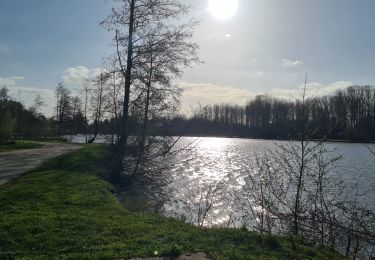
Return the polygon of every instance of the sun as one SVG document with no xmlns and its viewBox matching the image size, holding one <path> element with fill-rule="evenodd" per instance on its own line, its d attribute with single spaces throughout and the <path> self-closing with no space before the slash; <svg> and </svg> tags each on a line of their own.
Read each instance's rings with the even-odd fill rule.
<svg viewBox="0 0 375 260">
<path fill-rule="evenodd" d="M 213 16 L 217 19 L 222 20 L 226 20 L 230 18 L 236 13 L 238 6 L 238 0 L 210 0 L 208 9 L 212 16 Z"/>
</svg>

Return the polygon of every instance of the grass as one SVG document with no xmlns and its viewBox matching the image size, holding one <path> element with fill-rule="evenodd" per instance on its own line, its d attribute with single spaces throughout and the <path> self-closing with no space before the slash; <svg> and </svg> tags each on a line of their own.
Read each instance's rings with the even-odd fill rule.
<svg viewBox="0 0 375 260">
<path fill-rule="evenodd" d="M 113 196 L 113 187 L 107 182 L 98 177 L 104 173 L 103 162 L 103 145 L 89 145 L 79 151 L 49 161 L 35 171 L 31 172 L 12 182 L 0 187 L 0 259 L 116 259 L 147 256 L 152 256 L 156 253 L 160 256 L 171 256 L 186 252 L 195 252 L 202 251 L 216 259 L 334 259 L 340 257 L 334 252 L 320 248 L 315 248 L 298 241 L 297 247 L 293 247 L 292 239 L 286 237 L 264 236 L 246 230 L 223 228 L 200 228 L 161 216 L 147 213 L 130 212 Z"/>
<path fill-rule="evenodd" d="M 33 149 L 42 147 L 42 144 L 33 142 L 31 141 L 18 140 L 14 142 L 10 142 L 6 144 L 0 144 L 0 152 L 22 149 Z"/>
</svg>

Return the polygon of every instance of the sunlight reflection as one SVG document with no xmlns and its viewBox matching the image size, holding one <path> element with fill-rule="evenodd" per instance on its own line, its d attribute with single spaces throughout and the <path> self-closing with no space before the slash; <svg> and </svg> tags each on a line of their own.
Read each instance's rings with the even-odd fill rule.
<svg viewBox="0 0 375 260">
<path fill-rule="evenodd" d="M 255 156 L 262 156 L 265 149 L 274 148 L 275 141 L 228 138 L 186 138 L 181 139 L 180 147 L 193 142 L 192 148 L 189 152 L 189 156 L 185 155 L 177 158 L 175 165 L 171 170 L 173 181 L 170 185 L 171 201 L 165 205 L 166 214 L 172 216 L 195 216 L 197 207 L 206 205 L 206 200 L 215 202 L 204 224 L 208 226 L 213 225 L 225 225 L 230 222 L 232 226 L 254 225 L 242 219 L 243 205 L 248 203 L 251 210 L 244 215 L 262 213 L 262 208 L 253 208 L 251 200 L 244 195 L 242 189 L 247 183 L 247 179 L 249 175 L 255 176 L 258 172 Z M 375 166 L 368 152 L 361 145 L 335 144 L 328 144 L 333 147 L 340 147 L 340 153 L 344 155 L 344 160 L 337 165 L 337 171 L 347 182 L 352 179 L 350 173 L 353 168 L 359 173 L 366 177 L 364 190 L 373 190 L 374 177 L 372 173 Z M 367 197 L 368 204 L 374 205 L 372 195 Z M 211 190 L 220 185 L 217 193 Z M 285 144 L 285 141 L 277 141 L 278 144 Z M 204 197 L 210 189 L 210 196 Z M 353 156 L 362 152 L 361 156 Z M 263 210 L 263 213 L 270 214 Z"/>
<path fill-rule="evenodd" d="M 206 138 L 199 140 L 199 147 L 205 150 L 205 151 L 210 150 L 215 150 L 218 152 L 220 152 L 224 150 L 227 146 L 231 144 L 231 139 L 227 138 Z"/>
</svg>

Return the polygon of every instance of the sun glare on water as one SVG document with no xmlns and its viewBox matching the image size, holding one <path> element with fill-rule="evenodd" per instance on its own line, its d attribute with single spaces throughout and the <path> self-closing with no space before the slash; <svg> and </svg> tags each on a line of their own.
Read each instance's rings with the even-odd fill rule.
<svg viewBox="0 0 375 260">
<path fill-rule="evenodd" d="M 226 20 L 230 18 L 235 15 L 236 12 L 238 7 L 238 0 L 210 0 L 208 9 L 212 16 L 220 20 Z"/>
</svg>

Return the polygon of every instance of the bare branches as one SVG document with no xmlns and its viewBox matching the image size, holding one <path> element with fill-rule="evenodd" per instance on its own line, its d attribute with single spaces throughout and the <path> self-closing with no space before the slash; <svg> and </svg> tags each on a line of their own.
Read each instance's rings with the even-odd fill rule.
<svg viewBox="0 0 375 260">
<path fill-rule="evenodd" d="M 331 175 L 336 162 L 342 158 L 324 147 L 323 139 L 317 142 L 307 141 L 312 130 L 305 127 L 307 115 L 305 106 L 307 101 L 305 97 L 306 91 L 302 89 L 300 105 L 300 123 L 299 127 L 300 139 L 296 141 L 291 141 L 285 145 L 277 145 L 274 151 L 269 150 L 261 157 L 257 156 L 257 175 L 248 175 L 247 184 L 244 188 L 244 193 L 250 202 L 250 211 L 256 230 L 299 236 L 314 243 L 334 248 L 339 251 L 354 259 L 360 256 L 369 256 L 369 249 L 374 248 L 375 220 L 375 215 L 371 210 L 360 204 L 357 200 L 363 195 L 358 192 L 358 183 L 350 190 L 338 178 Z"/>
<path fill-rule="evenodd" d="M 118 8 L 113 9 L 111 13 L 101 24 L 107 29 L 115 32 L 114 41 L 116 52 L 112 57 L 114 61 L 110 62 L 112 71 L 119 71 L 123 82 L 124 96 L 123 100 L 121 122 L 118 134 L 119 138 L 114 153 L 113 174 L 115 182 L 121 178 L 120 174 L 128 161 L 124 161 L 124 156 L 134 152 L 126 153 L 124 149 L 128 146 L 128 138 L 131 132 L 135 134 L 138 147 L 133 155 L 135 160 L 134 167 L 127 173 L 131 180 L 140 169 L 140 166 L 144 167 L 144 158 L 149 158 L 151 154 L 155 153 L 146 142 L 156 141 L 152 136 L 163 135 L 163 120 L 176 111 L 180 91 L 172 82 L 174 78 L 181 76 L 184 68 L 198 61 L 197 54 L 197 45 L 190 42 L 196 23 L 193 19 L 182 24 L 178 19 L 187 14 L 189 7 L 177 1 L 167 0 L 121 0 Z M 163 153 L 156 151 L 156 154 L 167 154 L 161 143 L 156 142 Z"/>
</svg>

